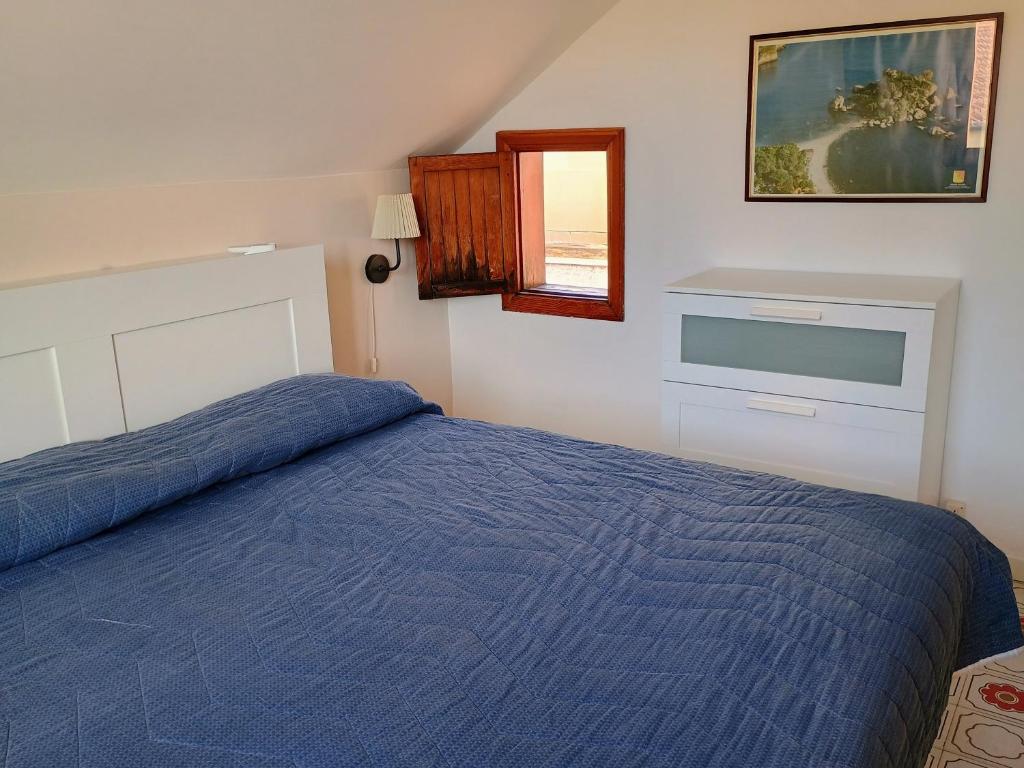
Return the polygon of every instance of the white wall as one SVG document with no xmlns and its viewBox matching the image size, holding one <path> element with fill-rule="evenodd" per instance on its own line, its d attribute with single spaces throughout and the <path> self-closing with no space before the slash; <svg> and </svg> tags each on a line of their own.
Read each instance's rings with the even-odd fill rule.
<svg viewBox="0 0 1024 768">
<path fill-rule="evenodd" d="M 335 367 L 340 372 L 369 376 L 368 284 L 362 268 L 368 254 L 379 251 L 393 259 L 394 242 L 369 239 L 377 194 L 408 191 L 407 171 L 379 172 L 268 181 L 223 182 L 26 195 L 0 196 L 0 283 L 220 253 L 231 245 L 275 240 L 281 247 L 324 242 Z M 402 268 L 376 289 L 379 377 L 408 380 L 426 397 L 450 408 L 451 382 L 447 320 L 444 302 L 418 302 L 413 248 L 407 241 Z"/>
<path fill-rule="evenodd" d="M 981 205 L 788 204 L 744 203 L 742 196 L 747 50 L 749 34 L 857 23 L 993 11 L 987 0 L 781 0 L 777 2 L 726 0 L 697 6 L 675 0 L 623 0 L 476 134 L 463 151 L 492 151 L 497 129 L 622 125 L 627 128 L 626 321 L 622 324 L 501 312 L 498 296 L 449 300 L 455 410 L 458 415 L 535 426 L 595 439 L 653 448 L 658 446 L 660 312 L 659 288 L 667 282 L 714 265 L 743 267 L 955 276 L 963 280 L 944 478 L 944 496 L 967 500 L 970 520 L 1013 557 L 1024 558 L 1024 223 L 1024 144 L 1024 9 L 1018 0 L 994 5 L 1007 11 L 988 203 Z"/>
</svg>

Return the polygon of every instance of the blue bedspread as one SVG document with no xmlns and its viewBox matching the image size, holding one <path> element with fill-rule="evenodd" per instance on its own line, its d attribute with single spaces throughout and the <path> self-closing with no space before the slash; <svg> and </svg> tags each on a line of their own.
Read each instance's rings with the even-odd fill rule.
<svg viewBox="0 0 1024 768">
<path fill-rule="evenodd" d="M 47 451 L 0 465 L 0 766 L 27 766 L 617 766 L 812 768 L 918 768 L 936 732 L 952 669 L 1021 644 L 1006 558 L 966 522 L 935 508 L 520 429 L 446 418 L 403 385 L 333 377 L 296 377 L 139 433 Z"/>
</svg>

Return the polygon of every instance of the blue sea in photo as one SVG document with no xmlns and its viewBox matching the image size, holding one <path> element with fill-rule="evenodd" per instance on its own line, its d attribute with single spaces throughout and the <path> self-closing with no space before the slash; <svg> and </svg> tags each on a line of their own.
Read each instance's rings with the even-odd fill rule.
<svg viewBox="0 0 1024 768">
<path fill-rule="evenodd" d="M 819 155 L 811 160 L 820 168 L 816 188 L 824 183 L 823 153 L 827 153 L 827 181 L 833 189 L 818 189 L 818 193 L 894 193 L 919 194 L 957 192 L 949 188 L 953 169 L 966 170 L 965 185 L 974 189 L 981 151 L 967 148 L 967 120 L 974 66 L 974 28 L 964 28 L 805 42 L 787 43 L 776 62 L 761 65 L 758 71 L 756 146 L 796 143 Z M 828 108 L 836 94 L 855 99 L 854 87 L 881 80 L 887 67 L 916 75 L 931 69 L 942 103 L 933 114 L 945 117 L 940 127 L 955 134 L 949 140 L 933 136 L 913 123 L 900 123 L 887 128 L 859 127 L 863 118 L 852 113 L 834 112 Z M 928 129 L 934 124 L 930 119 L 923 123 Z"/>
</svg>

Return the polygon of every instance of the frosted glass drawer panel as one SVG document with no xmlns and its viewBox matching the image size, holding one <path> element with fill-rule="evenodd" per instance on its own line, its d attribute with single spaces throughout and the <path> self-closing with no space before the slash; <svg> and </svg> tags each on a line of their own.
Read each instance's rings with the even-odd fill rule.
<svg viewBox="0 0 1024 768">
<path fill-rule="evenodd" d="M 665 294 L 663 318 L 663 380 L 909 410 L 924 411 L 935 311 L 924 309 L 792 301 L 759 297 L 732 297 L 698 294 Z"/>
<path fill-rule="evenodd" d="M 913 499 L 917 498 L 924 417 L 921 413 L 712 387 L 667 382 L 663 384 L 663 434 L 666 450 L 682 457 L 782 475 L 816 483 Z"/>
<path fill-rule="evenodd" d="M 906 332 L 894 331 L 690 315 L 682 315 L 680 362 L 896 386 L 902 383 Z"/>
</svg>

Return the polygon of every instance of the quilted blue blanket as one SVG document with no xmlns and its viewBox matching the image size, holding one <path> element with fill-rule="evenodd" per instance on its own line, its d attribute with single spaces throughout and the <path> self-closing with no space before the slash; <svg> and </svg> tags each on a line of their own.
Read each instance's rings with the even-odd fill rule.
<svg viewBox="0 0 1024 768">
<path fill-rule="evenodd" d="M 292 378 L 153 428 L 99 442 L 70 445 L 0 465 L 0 764 L 7 766 L 459 766 L 740 768 L 919 768 L 936 732 L 953 669 L 1022 644 L 1005 557 L 965 521 L 935 508 L 520 429 L 447 418 L 404 385 L 324 376 Z"/>
</svg>

